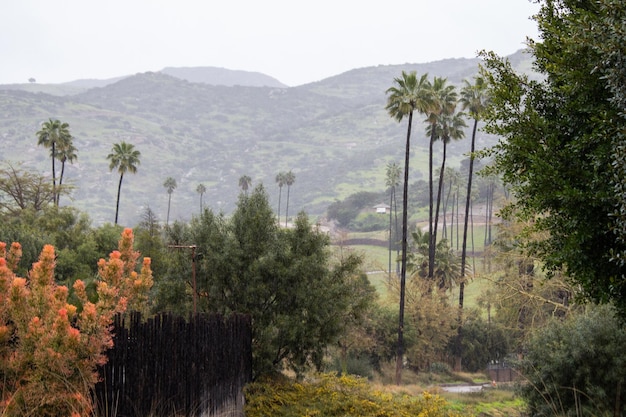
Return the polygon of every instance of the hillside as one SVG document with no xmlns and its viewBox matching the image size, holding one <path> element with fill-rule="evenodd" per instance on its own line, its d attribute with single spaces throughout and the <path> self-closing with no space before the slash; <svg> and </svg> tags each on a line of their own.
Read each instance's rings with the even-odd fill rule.
<svg viewBox="0 0 626 417">
<path fill-rule="evenodd" d="M 219 81 L 211 81 L 209 72 L 190 69 L 168 69 L 155 73 L 143 73 L 112 80 L 89 89 L 85 83 L 44 86 L 36 85 L 0 86 L 0 137 L 4 143 L 3 158 L 45 173 L 50 172 L 48 150 L 37 146 L 36 133 L 43 121 L 54 117 L 69 123 L 78 152 L 78 161 L 66 168 L 66 178 L 76 186 L 72 204 L 89 213 L 96 224 L 113 221 L 118 174 L 109 172 L 106 156 L 114 143 L 124 140 L 134 145 L 142 153 L 138 174 L 125 176 L 120 207 L 120 223 L 134 225 L 147 205 L 163 220 L 166 216 L 167 194 L 162 184 L 169 175 L 177 180 L 178 187 L 173 193 L 171 219 L 188 219 L 199 210 L 199 195 L 194 191 L 200 182 L 206 186 L 205 205 L 230 213 L 236 202 L 239 176 L 249 175 L 255 184 L 262 182 L 277 206 L 279 189 L 273 180 L 279 171 L 293 170 L 297 180 L 291 188 L 290 214 L 304 209 L 313 215 L 323 214 L 328 204 L 355 191 L 384 189 L 385 164 L 402 159 L 406 125 L 395 122 L 385 112 L 385 91 L 403 70 L 446 77 L 455 85 L 476 74 L 479 61 L 475 59 L 449 59 L 430 63 L 379 66 L 357 69 L 314 83 L 288 88 L 269 76 L 224 70 Z M 417 122 L 414 127 L 412 178 L 416 180 L 426 167 L 424 126 Z M 468 140 L 450 145 L 450 165 L 456 167 L 469 146 Z M 528 59 L 520 53 L 516 65 L 528 67 Z M 495 140 L 480 135 L 478 147 Z M 258 86 L 264 81 L 277 86 Z"/>
</svg>

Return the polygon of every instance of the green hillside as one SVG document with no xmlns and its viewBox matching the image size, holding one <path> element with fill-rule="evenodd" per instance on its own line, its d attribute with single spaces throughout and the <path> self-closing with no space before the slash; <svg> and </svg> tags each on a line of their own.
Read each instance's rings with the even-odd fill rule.
<svg viewBox="0 0 626 417">
<path fill-rule="evenodd" d="M 406 126 L 391 119 L 385 112 L 385 91 L 403 70 L 445 77 L 457 84 L 476 73 L 479 61 L 475 59 L 451 59 L 431 63 L 380 66 L 357 69 L 314 83 L 291 88 L 247 86 L 245 79 L 230 86 L 193 82 L 162 73 L 142 73 L 89 89 L 72 84 L 51 86 L 24 85 L 0 86 L 0 137 L 4 143 L 2 159 L 23 164 L 46 175 L 49 171 L 49 151 L 37 145 L 36 134 L 44 120 L 55 117 L 69 123 L 78 152 L 78 161 L 66 168 L 66 179 L 75 186 L 72 204 L 89 213 L 96 224 L 113 221 L 118 175 L 109 171 L 106 157 L 114 143 L 124 140 L 135 145 L 142 155 L 138 173 L 125 177 L 120 212 L 120 223 L 134 226 L 144 207 L 148 206 L 164 220 L 168 195 L 162 185 L 166 177 L 173 177 L 179 185 L 172 195 L 171 219 L 188 219 L 199 210 L 199 197 L 195 190 L 199 183 L 206 185 L 205 204 L 218 211 L 231 212 L 237 197 L 239 176 L 250 175 L 254 184 L 262 182 L 278 204 L 278 188 L 274 181 L 277 172 L 292 170 L 297 178 L 291 189 L 290 214 L 302 209 L 315 216 L 323 214 L 330 203 L 355 191 L 384 189 L 384 169 L 388 161 L 402 159 Z M 414 130 L 412 179 L 427 167 L 423 163 L 427 145 L 423 125 L 417 122 Z M 460 161 L 470 145 L 467 140 L 449 146 L 450 161 Z M 478 147 L 496 140 L 480 134 Z M 517 65 L 527 66 L 522 58 Z"/>
</svg>

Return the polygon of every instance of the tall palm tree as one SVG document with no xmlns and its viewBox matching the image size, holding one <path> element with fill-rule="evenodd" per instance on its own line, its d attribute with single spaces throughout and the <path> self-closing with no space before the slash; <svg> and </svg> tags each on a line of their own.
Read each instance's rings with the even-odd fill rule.
<svg viewBox="0 0 626 417">
<path fill-rule="evenodd" d="M 406 139 L 404 173 L 402 227 L 402 250 L 400 284 L 400 296 L 398 338 L 396 365 L 396 384 L 401 385 L 402 367 L 404 352 L 403 332 L 404 328 L 404 309 L 406 278 L 407 256 L 408 190 L 410 149 L 410 139 L 414 112 L 425 113 L 432 104 L 432 94 L 429 87 L 428 73 L 418 78 L 416 72 L 407 73 L 403 71 L 401 77 L 394 78 L 394 84 L 385 91 L 388 96 L 386 108 L 388 114 L 399 122 L 408 116 L 408 122 Z"/>
<path fill-rule="evenodd" d="M 41 129 L 36 134 L 38 138 L 38 145 L 42 145 L 46 148 L 50 148 L 50 152 L 52 163 L 53 200 L 57 205 L 56 176 L 55 160 L 57 159 L 57 152 L 56 148 L 58 143 L 63 140 L 68 140 L 72 137 L 69 131 L 69 124 L 58 120 L 49 119 L 48 121 L 43 123 Z"/>
<path fill-rule="evenodd" d="M 276 175 L 275 180 L 279 187 L 279 191 L 278 210 L 278 221 L 280 224 L 280 212 L 281 204 L 282 188 L 285 184 L 285 175 L 287 175 L 283 172 L 280 172 Z"/>
<path fill-rule="evenodd" d="M 437 237 L 439 214 L 443 188 L 445 168 L 447 153 L 447 146 L 451 139 L 457 140 L 462 139 L 465 134 L 464 130 L 467 126 L 464 119 L 464 114 L 460 112 L 451 114 L 445 112 L 440 115 L 438 124 L 433 126 L 439 129 L 435 136 L 443 142 L 443 149 L 438 188 L 436 203 L 435 217 L 433 231 L 434 229 L 435 238 L 431 240 L 436 242 Z"/>
<path fill-rule="evenodd" d="M 203 207 L 203 200 L 202 202 L 203 195 L 206 191 L 206 187 L 202 184 L 198 184 L 196 191 L 197 192 L 200 194 L 200 213 L 202 213 Z"/>
<path fill-rule="evenodd" d="M 429 279 L 433 279 L 435 257 L 437 233 L 434 229 L 434 214 L 433 159 L 433 151 L 434 143 L 437 138 L 437 126 L 440 122 L 441 114 L 449 114 L 453 112 L 457 102 L 457 94 L 453 85 L 447 84 L 447 78 L 435 77 L 431 86 L 431 92 L 433 96 L 433 102 L 428 110 L 426 122 L 429 124 L 427 132 L 430 134 L 429 149 L 429 234 L 430 238 L 429 253 Z"/>
<path fill-rule="evenodd" d="M 387 164 L 386 173 L 386 185 L 390 190 L 390 198 L 389 229 L 389 259 L 388 272 L 391 277 L 391 264 L 392 242 L 393 209 L 394 205 L 394 200 L 396 200 L 396 194 L 395 192 L 396 188 L 400 183 L 400 178 L 402 171 L 399 165 L 395 162 L 391 162 Z M 397 200 L 396 202 L 396 221 L 395 236 L 398 237 L 397 212 Z"/>
<path fill-rule="evenodd" d="M 72 163 L 78 158 L 76 153 L 77 149 L 73 144 L 71 135 L 67 137 L 64 137 L 58 142 L 56 150 L 57 157 L 61 162 L 61 172 L 59 178 L 59 189 L 63 188 L 62 187 L 64 175 L 65 165 L 66 161 Z M 59 206 L 60 195 L 61 191 L 59 190 L 56 197 L 56 205 Z"/>
<path fill-rule="evenodd" d="M 483 77 L 477 76 L 474 80 L 474 85 L 464 79 L 464 85 L 461 90 L 460 101 L 463 109 L 468 111 L 469 115 L 474 120 L 472 132 L 470 151 L 470 157 L 466 198 L 463 232 L 461 262 L 461 281 L 459 289 L 459 305 L 462 310 L 464 302 L 464 278 L 466 267 L 467 247 L 468 225 L 469 213 L 471 202 L 471 196 L 475 154 L 475 142 L 478 122 L 479 122 L 490 100 L 487 83 Z"/>
<path fill-rule="evenodd" d="M 291 170 L 285 174 L 285 185 L 287 185 L 287 195 L 286 208 L 286 212 L 285 227 L 287 227 L 288 223 L 288 211 L 290 194 L 290 190 L 291 184 L 292 186 L 295 181 L 295 175 Z"/>
<path fill-rule="evenodd" d="M 137 167 L 140 163 L 140 152 L 134 149 L 134 145 L 122 141 L 113 145 L 111 153 L 106 157 L 110 162 L 109 166 L 110 172 L 117 168 L 117 170 L 120 175 L 117 194 L 115 220 L 115 226 L 118 222 L 120 195 L 123 178 L 126 172 L 136 173 Z"/>
<path fill-rule="evenodd" d="M 167 177 L 163 185 L 166 189 L 168 194 L 168 207 L 166 221 L 166 225 L 169 225 L 170 208 L 171 204 L 171 196 L 173 192 L 176 188 L 177 184 L 175 179 L 171 177 Z"/>
<path fill-rule="evenodd" d="M 246 195 L 248 190 L 251 185 L 252 181 L 251 177 L 247 175 L 243 175 L 243 176 L 239 178 L 239 183 L 238 181 L 239 186 Z"/>
</svg>

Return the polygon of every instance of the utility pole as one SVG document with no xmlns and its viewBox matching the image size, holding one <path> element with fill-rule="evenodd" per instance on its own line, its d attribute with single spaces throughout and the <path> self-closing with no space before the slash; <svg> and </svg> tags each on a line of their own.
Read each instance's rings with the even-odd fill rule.
<svg viewBox="0 0 626 417">
<path fill-rule="evenodd" d="M 182 249 L 191 249 L 192 271 L 192 286 L 193 298 L 192 296 L 193 302 L 193 314 L 196 315 L 197 311 L 197 296 L 196 273 L 196 251 L 197 245 L 168 245 L 169 248 Z"/>
</svg>

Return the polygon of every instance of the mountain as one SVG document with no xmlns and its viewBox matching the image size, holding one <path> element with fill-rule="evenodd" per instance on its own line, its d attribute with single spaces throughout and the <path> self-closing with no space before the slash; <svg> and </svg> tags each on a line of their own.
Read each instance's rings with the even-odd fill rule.
<svg viewBox="0 0 626 417">
<path fill-rule="evenodd" d="M 215 85 L 233 86 L 237 85 L 259 87 L 271 87 L 282 88 L 287 86 L 274 78 L 258 72 L 254 72 L 238 70 L 232 70 L 214 67 L 167 67 L 160 71 L 161 73 L 191 82 Z"/>
<path fill-rule="evenodd" d="M 0 85 L 0 137 L 4 143 L 3 160 L 23 163 L 25 167 L 47 174 L 50 169 L 49 151 L 37 146 L 36 133 L 45 119 L 56 118 L 68 122 L 78 151 L 78 161 L 66 167 L 66 179 L 76 187 L 71 198 L 60 203 L 72 204 L 89 213 L 95 224 L 113 221 L 118 174 L 109 171 L 107 157 L 113 144 L 123 140 L 133 144 L 142 154 L 137 174 L 124 176 L 119 222 L 126 225 L 136 225 L 147 205 L 163 220 L 167 209 L 167 193 L 162 184 L 168 176 L 179 183 L 172 195 L 171 219 L 188 219 L 200 210 L 196 186 L 201 183 L 208 189 L 202 200 L 216 211 L 231 212 L 237 201 L 239 176 L 250 175 L 254 185 L 262 181 L 276 207 L 279 191 L 274 180 L 277 172 L 293 170 L 296 180 L 290 191 L 289 214 L 295 214 L 302 209 L 315 216 L 323 214 L 329 204 L 356 191 L 384 189 L 385 166 L 391 160 L 402 162 L 406 125 L 390 118 L 385 111 L 386 90 L 403 71 L 415 71 L 448 78 L 451 83 L 458 84 L 477 73 L 479 59 L 448 59 L 424 64 L 385 65 L 356 69 L 317 82 L 295 87 L 286 87 L 269 76 L 259 76 L 244 72 L 231 72 L 228 85 L 225 77 L 212 83 L 205 75 L 216 72 L 205 69 L 169 69 L 123 77 L 113 82 L 68 93 L 55 94 Z M 427 167 L 427 140 L 419 118 L 414 124 L 412 180 L 422 178 Z M 449 145 L 450 166 L 458 168 L 469 146 L 468 140 Z M 477 146 L 493 143 L 494 139 L 480 133 Z M 528 57 L 519 54 L 518 66 L 528 65 Z M 285 195 L 283 191 L 281 214 L 285 209 Z M 265 81 L 273 85 L 251 85 Z"/>
</svg>

